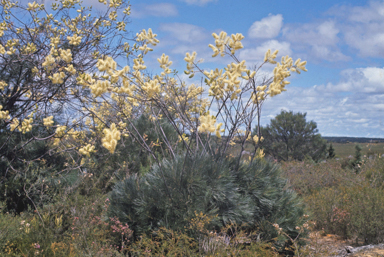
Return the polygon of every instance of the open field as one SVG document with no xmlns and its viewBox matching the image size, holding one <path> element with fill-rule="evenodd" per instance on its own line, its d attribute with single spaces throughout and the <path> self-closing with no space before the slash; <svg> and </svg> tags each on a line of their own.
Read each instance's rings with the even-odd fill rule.
<svg viewBox="0 0 384 257">
<path fill-rule="evenodd" d="M 336 157 L 343 158 L 345 158 L 351 155 L 354 156 L 355 152 L 355 147 L 356 143 L 332 143 L 332 144 L 335 149 Z M 361 143 L 359 144 L 362 148 L 362 154 L 368 156 L 373 154 L 377 154 L 381 155 L 384 154 L 384 143 Z M 327 147 L 329 147 L 330 143 L 329 144 L 328 142 Z"/>
</svg>

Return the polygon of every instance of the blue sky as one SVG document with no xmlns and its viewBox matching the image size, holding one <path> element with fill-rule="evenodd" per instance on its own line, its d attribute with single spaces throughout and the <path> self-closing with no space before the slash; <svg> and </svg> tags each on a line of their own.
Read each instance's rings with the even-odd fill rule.
<svg viewBox="0 0 384 257">
<path fill-rule="evenodd" d="M 150 55 L 146 66 L 157 68 L 156 58 L 160 57 L 162 53 L 169 55 L 174 64 L 171 68 L 176 68 L 182 72 L 185 68 L 184 57 L 186 52 L 196 51 L 199 57 L 204 59 L 203 68 L 225 67 L 227 59 L 211 58 L 212 51 L 207 45 L 214 42 L 212 32 L 242 33 L 245 37 L 243 41 L 244 49 L 238 52 L 238 56 L 246 61 L 248 66 L 260 63 L 267 49 L 279 49 L 278 61 L 282 55 L 290 55 L 295 59 L 300 58 L 307 61 L 308 72 L 292 76 L 287 80 L 292 83 L 286 87 L 288 91 L 271 99 L 264 104 L 262 123 L 265 124 L 283 109 L 307 113 L 307 120 L 314 120 L 317 124 L 320 133 L 324 136 L 384 137 L 384 1 L 339 1 L 335 0 L 309 1 L 290 1 L 272 0 L 268 1 L 196 0 L 169 0 L 159 1 L 131 0 L 132 8 L 131 22 L 126 28 L 134 34 L 142 29 L 151 28 L 158 36 L 160 43 Z"/>
</svg>

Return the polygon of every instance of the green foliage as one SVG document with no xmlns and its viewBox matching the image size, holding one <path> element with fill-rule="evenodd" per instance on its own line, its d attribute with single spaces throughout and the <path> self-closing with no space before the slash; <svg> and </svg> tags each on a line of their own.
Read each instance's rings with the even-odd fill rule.
<svg viewBox="0 0 384 257">
<path fill-rule="evenodd" d="M 210 157 L 192 158 L 177 157 L 173 162 L 165 160 L 160 165 L 155 165 L 149 173 L 141 177 L 134 175 L 116 184 L 110 196 L 111 204 L 109 210 L 109 217 L 117 216 L 121 220 L 128 223 L 135 232 L 136 237 L 144 233 L 150 233 L 163 227 L 177 231 L 182 231 L 189 226 L 196 213 L 204 213 L 213 219 L 206 229 L 219 230 L 228 223 L 247 224 L 249 230 L 259 230 L 262 240 L 273 240 L 278 234 L 272 224 L 277 222 L 288 235 L 294 238 L 298 235 L 297 226 L 301 226 L 304 222 L 303 217 L 304 209 L 296 195 L 293 191 L 286 189 L 286 181 L 280 177 L 280 169 L 275 165 L 258 159 L 251 164 L 243 163 L 236 169 L 236 162 L 220 161 L 213 161 Z M 287 238 L 280 237 L 276 244 L 282 249 L 287 242 Z M 187 231 L 192 236 L 199 235 L 198 231 Z"/>
<path fill-rule="evenodd" d="M 0 159 L 0 191 L 3 192 L 0 196 L 0 200 L 5 203 L 4 211 L 7 211 L 19 213 L 25 211 L 29 208 L 34 208 L 34 204 L 40 206 L 51 201 L 53 196 L 63 187 L 74 183 L 77 178 L 73 178 L 74 174 L 67 171 L 65 164 L 68 160 L 66 154 L 58 155 L 49 155 L 50 146 L 48 141 L 34 141 L 27 139 L 32 135 L 38 135 L 42 137 L 48 136 L 48 133 L 42 129 L 37 128 L 33 128 L 31 132 L 24 134 L 20 132 L 14 132 L 10 135 L 6 133 L 0 133 L 1 158 Z M 57 177 L 57 172 L 62 173 Z"/>
<path fill-rule="evenodd" d="M 362 163 L 363 165 L 362 155 L 361 150 L 362 152 L 362 148 L 360 145 L 356 144 L 355 147 L 355 154 L 353 159 L 351 160 L 345 160 L 343 164 L 342 165 L 343 168 L 348 168 L 353 170 L 357 173 L 360 172 L 361 168 Z"/>
<path fill-rule="evenodd" d="M 56 203 L 51 205 L 45 205 L 39 212 L 29 213 L 23 213 L 19 216 L 14 216 L 10 214 L 0 214 L 0 241 L 1 245 L 0 250 L 0 255 L 7 254 L 7 256 L 34 256 L 41 254 L 44 256 L 108 256 L 123 256 L 121 253 L 127 245 L 132 232 L 127 225 L 122 223 L 116 218 L 107 219 L 104 215 L 108 205 L 108 201 L 102 195 L 90 195 L 85 197 L 75 193 L 71 195 L 62 194 Z"/>
<path fill-rule="evenodd" d="M 330 145 L 328 149 L 328 153 L 327 158 L 329 159 L 333 159 L 335 156 L 335 148 L 334 150 L 333 146 L 331 142 Z"/>
<path fill-rule="evenodd" d="M 384 218 L 382 214 L 384 211 L 383 203 L 384 199 L 384 190 L 380 188 L 373 188 L 366 184 L 349 187 L 326 188 L 308 198 L 308 203 L 313 211 L 317 226 L 324 229 L 327 233 L 332 233 L 340 235 L 346 238 L 350 238 L 356 236 L 365 243 L 381 243 L 384 239 L 384 233 L 382 229 L 384 226 Z"/>
<path fill-rule="evenodd" d="M 307 155 L 315 161 L 318 161 L 325 158 L 326 150 L 326 143 L 317 132 L 318 132 L 316 123 L 314 121 L 306 122 L 306 113 L 303 114 L 299 112 L 295 114 L 291 111 L 289 112 L 283 111 L 273 119 L 272 118 L 270 125 L 261 128 L 261 135 L 265 138 L 261 143 L 261 145 L 264 150 L 265 154 L 271 156 L 279 161 L 299 160 L 300 161 L 304 160 Z M 256 130 L 253 134 L 257 134 Z"/>
<path fill-rule="evenodd" d="M 283 169 L 294 189 L 302 195 L 309 209 L 312 213 L 312 219 L 316 224 L 316 229 L 323 229 L 324 233 L 330 233 L 339 235 L 345 238 L 356 238 L 362 243 L 378 243 L 384 241 L 384 233 L 381 231 L 384 226 L 384 220 L 383 216 L 384 208 L 382 203 L 384 200 L 384 187 L 382 182 L 384 177 L 384 161 L 381 157 L 376 159 L 368 160 L 361 164 L 360 172 L 358 173 L 350 169 L 343 169 L 337 160 L 330 160 L 325 163 L 310 164 L 299 162 L 284 163 Z"/>
</svg>

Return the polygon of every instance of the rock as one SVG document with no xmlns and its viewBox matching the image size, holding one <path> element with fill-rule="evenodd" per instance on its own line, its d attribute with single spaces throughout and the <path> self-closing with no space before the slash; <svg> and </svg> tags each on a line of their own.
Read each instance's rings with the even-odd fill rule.
<svg viewBox="0 0 384 257">
<path fill-rule="evenodd" d="M 347 253 L 353 253 L 353 247 L 351 246 L 346 246 L 345 249 Z"/>
</svg>

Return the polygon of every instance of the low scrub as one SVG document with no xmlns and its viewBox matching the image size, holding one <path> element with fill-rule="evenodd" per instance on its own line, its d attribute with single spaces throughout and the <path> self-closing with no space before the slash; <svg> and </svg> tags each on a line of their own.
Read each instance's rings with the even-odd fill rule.
<svg viewBox="0 0 384 257">
<path fill-rule="evenodd" d="M 287 188 L 286 180 L 281 177 L 279 167 L 263 160 L 256 160 L 252 164 L 242 163 L 239 167 L 230 161 L 212 161 L 211 158 L 203 157 L 199 159 L 177 158 L 173 161 L 164 161 L 159 165 L 153 167 L 151 171 L 142 177 L 132 176 L 116 184 L 110 196 L 110 204 L 109 213 L 110 217 L 117 217 L 122 221 L 127 223 L 133 230 L 136 238 L 144 234 L 149 235 L 162 227 L 176 231 L 183 231 L 193 238 L 199 237 L 199 232 L 195 229 L 190 229 L 191 221 L 196 217 L 196 213 L 201 213 L 211 220 L 203 225 L 206 229 L 214 232 L 219 231 L 228 224 L 246 225 L 249 231 L 259 231 L 259 238 L 266 241 L 274 241 L 275 245 L 281 250 L 291 241 L 286 237 L 279 237 L 279 232 L 272 224 L 278 224 L 280 229 L 292 238 L 305 235 L 297 229 L 305 223 L 303 206 L 295 193 Z"/>
</svg>

